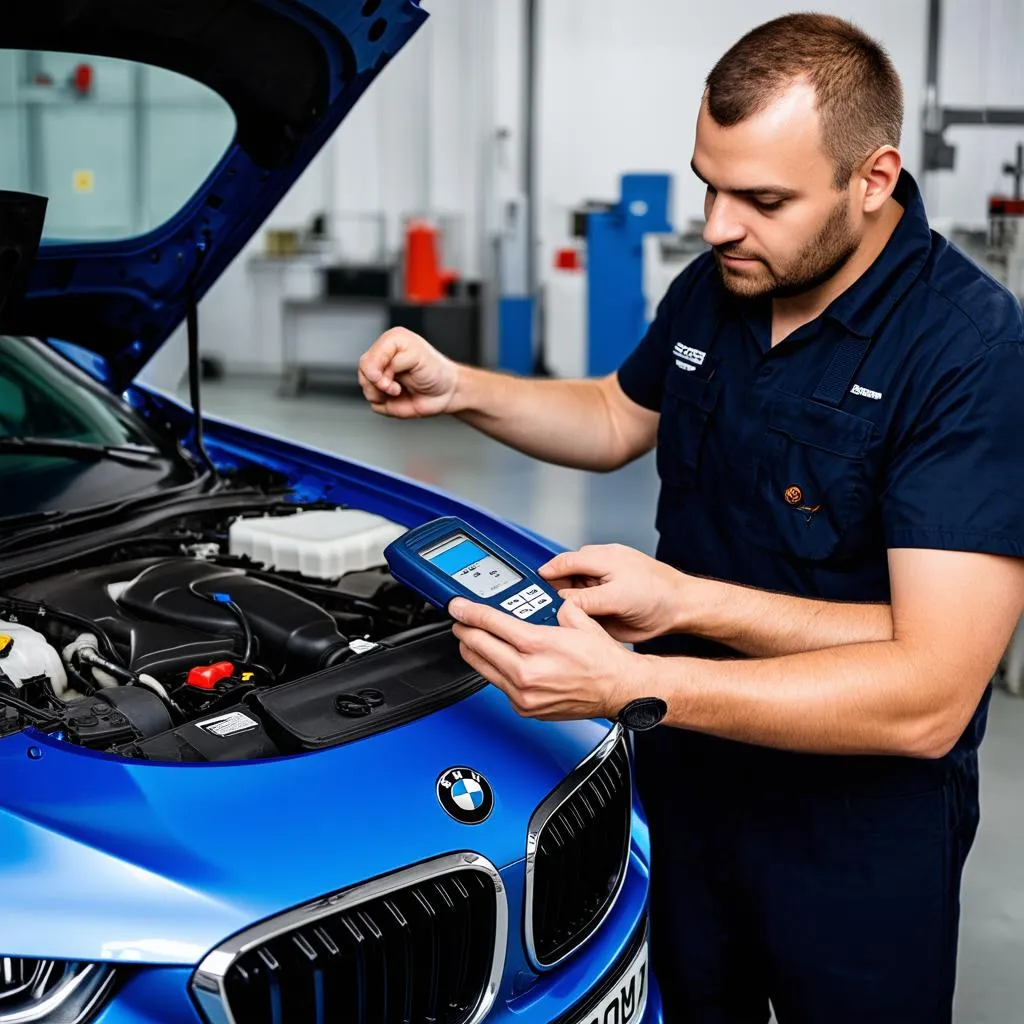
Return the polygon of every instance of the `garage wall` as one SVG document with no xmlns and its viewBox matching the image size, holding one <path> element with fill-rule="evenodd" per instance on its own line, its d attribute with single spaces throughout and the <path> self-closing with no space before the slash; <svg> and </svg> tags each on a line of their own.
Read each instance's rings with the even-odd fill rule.
<svg viewBox="0 0 1024 1024">
<path fill-rule="evenodd" d="M 728 6 L 728 17 L 717 16 L 706 6 L 672 0 L 548 0 L 543 5 L 541 110 L 540 221 L 546 267 L 552 250 L 565 236 L 566 212 L 583 198 L 617 198 L 619 174 L 629 170 L 667 171 L 675 174 L 674 223 L 700 216 L 703 190 L 688 169 L 697 109 L 705 75 L 719 55 L 751 27 L 792 10 L 809 8 L 851 17 L 850 5 L 840 0 L 820 0 L 804 6 L 781 0 L 738 0 Z M 1018 58 L 1024 39 L 1024 7 L 1019 0 L 945 0 L 939 98 L 948 105 L 1024 105 L 1024 63 Z M 1015 142 L 1024 139 L 1024 129 L 962 129 L 948 135 L 959 146 L 957 171 L 929 176 L 928 200 L 932 220 L 940 227 L 953 220 L 984 225 L 987 194 L 1007 184 L 998 174 L 1002 163 L 1012 158 Z M 916 175 L 920 171 L 921 127 L 925 72 L 926 0 L 862 0 L 852 17 L 887 46 L 903 79 L 907 98 L 903 151 L 907 165 Z"/>
<path fill-rule="evenodd" d="M 940 101 L 947 106 L 1012 106 L 1024 109 L 1024 64 L 1020 55 L 1024 42 L 1024 3 L 1018 0 L 945 0 L 940 63 Z M 942 228 L 949 219 L 981 226 L 986 214 L 985 200 L 989 194 L 1008 191 L 1011 180 L 1000 173 L 1002 164 L 1014 161 L 1016 144 L 1024 142 L 1024 126 L 1015 127 L 957 128 L 947 131 L 947 140 L 957 147 L 955 171 L 931 174 L 927 197 L 937 226 Z"/>
</svg>

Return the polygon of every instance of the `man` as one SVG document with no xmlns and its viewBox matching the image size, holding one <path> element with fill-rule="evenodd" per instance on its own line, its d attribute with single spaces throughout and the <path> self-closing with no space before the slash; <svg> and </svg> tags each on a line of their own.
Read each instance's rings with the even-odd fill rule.
<svg viewBox="0 0 1024 1024">
<path fill-rule="evenodd" d="M 762 1024 L 770 1001 L 781 1024 L 933 1024 L 951 1019 L 961 871 L 978 823 L 977 748 L 983 734 L 990 678 L 1024 604 L 1024 400 L 1024 330 L 1018 302 L 929 229 L 919 192 L 901 165 L 902 92 L 897 74 L 882 48 L 847 22 L 819 15 L 793 15 L 765 24 L 740 40 L 711 71 L 698 116 L 692 169 L 707 184 L 705 239 L 712 248 L 674 281 L 646 337 L 615 376 L 587 382 L 515 380 L 452 364 L 414 334 L 390 331 L 365 355 L 361 368 L 364 392 L 376 411 L 401 418 L 451 413 L 515 448 L 553 462 L 601 471 L 619 467 L 656 445 L 660 480 L 658 561 L 615 545 L 559 555 L 543 570 L 568 596 L 557 628 L 540 627 L 462 600 L 451 607 L 466 660 L 506 692 L 521 713 L 541 718 L 615 717 L 635 698 L 661 698 L 667 711 L 660 728 L 636 734 L 638 783 L 650 819 L 653 863 L 652 952 L 670 1021 Z"/>
</svg>

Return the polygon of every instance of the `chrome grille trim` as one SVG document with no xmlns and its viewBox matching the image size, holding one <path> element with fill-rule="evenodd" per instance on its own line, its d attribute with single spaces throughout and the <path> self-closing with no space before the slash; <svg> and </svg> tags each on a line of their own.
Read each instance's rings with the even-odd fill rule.
<svg viewBox="0 0 1024 1024">
<path fill-rule="evenodd" d="M 625 731 L 620 724 L 615 724 L 606 737 L 563 781 L 541 804 L 532 815 L 528 829 L 526 863 L 526 888 L 524 918 L 524 934 L 526 949 L 531 965 L 540 972 L 551 970 L 577 951 L 597 932 L 616 904 L 626 879 L 631 843 L 631 828 L 628 828 L 616 887 L 601 915 L 589 930 L 576 945 L 551 962 L 543 962 L 538 954 L 534 918 L 534 901 L 536 889 L 536 861 L 542 833 L 546 825 L 559 810 L 602 766 L 620 744 L 626 746 Z M 632 807 L 632 764 L 627 750 L 626 762 L 628 798 Z"/>
<path fill-rule="evenodd" d="M 508 920 L 507 894 L 498 870 L 489 860 L 475 853 L 466 851 L 440 857 L 406 868 L 352 888 L 331 894 L 266 920 L 231 937 L 207 955 L 196 970 L 191 981 L 192 993 L 210 1024 L 246 1024 L 236 1020 L 232 1013 L 226 989 L 228 973 L 239 958 L 267 942 L 331 916 L 353 909 L 361 904 L 434 879 L 461 871 L 475 871 L 488 875 L 495 889 L 495 938 L 489 979 L 479 1004 L 465 1024 L 479 1024 L 491 1009 L 496 998 L 503 973 L 507 946 Z"/>
</svg>

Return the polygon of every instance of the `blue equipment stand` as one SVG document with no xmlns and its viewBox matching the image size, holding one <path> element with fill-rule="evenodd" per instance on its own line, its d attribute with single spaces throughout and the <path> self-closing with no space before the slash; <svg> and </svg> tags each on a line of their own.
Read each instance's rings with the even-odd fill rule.
<svg viewBox="0 0 1024 1024">
<path fill-rule="evenodd" d="M 648 325 L 643 290 L 643 235 L 672 232 L 669 216 L 671 176 L 662 174 L 628 174 L 621 177 L 621 200 L 608 211 L 590 213 L 587 218 L 588 326 L 588 376 L 603 376 L 616 371 L 645 333 Z"/>
</svg>

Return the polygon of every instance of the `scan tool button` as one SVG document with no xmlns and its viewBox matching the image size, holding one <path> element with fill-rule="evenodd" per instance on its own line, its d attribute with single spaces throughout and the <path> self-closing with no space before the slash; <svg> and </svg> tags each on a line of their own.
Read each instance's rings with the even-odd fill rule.
<svg viewBox="0 0 1024 1024">
<path fill-rule="evenodd" d="M 543 594 L 531 602 L 534 609 L 539 609 L 551 604 L 552 604 L 552 599 L 549 595 L 541 593 Z"/>
<path fill-rule="evenodd" d="M 517 594 L 501 602 L 501 607 L 508 611 L 512 611 L 525 603 L 525 599 L 522 594 Z"/>
<path fill-rule="evenodd" d="M 526 619 L 533 615 L 536 610 L 537 610 L 534 605 L 530 603 L 526 603 L 515 609 L 513 614 L 522 619 Z"/>
<path fill-rule="evenodd" d="M 545 593 L 539 585 L 532 585 L 521 592 L 522 596 L 527 600 L 532 600 L 541 596 Z"/>
</svg>

